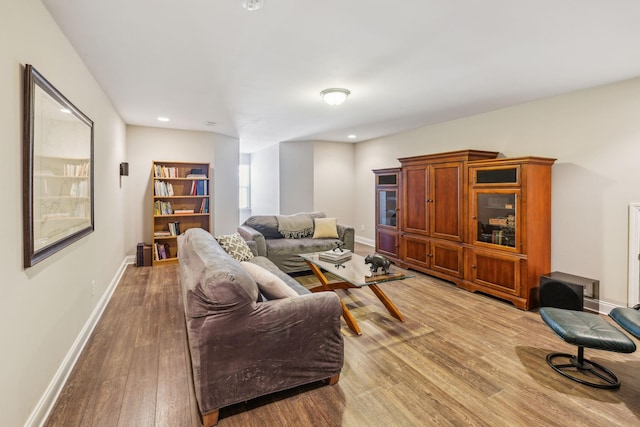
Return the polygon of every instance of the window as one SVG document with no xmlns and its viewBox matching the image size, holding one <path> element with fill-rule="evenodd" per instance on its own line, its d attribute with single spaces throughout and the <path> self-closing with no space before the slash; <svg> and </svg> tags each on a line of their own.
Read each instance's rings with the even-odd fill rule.
<svg viewBox="0 0 640 427">
<path fill-rule="evenodd" d="M 251 203 L 250 184 L 251 180 L 250 171 L 250 164 L 246 163 L 239 164 L 239 209 L 251 209 Z"/>
</svg>

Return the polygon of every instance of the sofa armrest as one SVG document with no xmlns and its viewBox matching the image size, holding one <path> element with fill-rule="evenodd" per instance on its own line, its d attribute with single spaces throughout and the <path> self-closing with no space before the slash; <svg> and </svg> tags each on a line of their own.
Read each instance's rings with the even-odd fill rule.
<svg viewBox="0 0 640 427">
<path fill-rule="evenodd" d="M 354 251 L 355 243 L 355 232 L 353 227 L 337 224 L 337 229 L 338 235 L 340 240 L 345 243 L 345 249 L 350 249 L 348 250 Z"/>
<path fill-rule="evenodd" d="M 245 241 L 251 241 L 255 242 L 256 246 L 257 253 L 254 252 L 255 255 L 260 256 L 267 256 L 267 252 L 265 238 L 263 234 L 251 227 L 246 225 L 241 225 L 237 227 L 238 233 L 242 236 Z"/>
<path fill-rule="evenodd" d="M 340 373 L 344 358 L 344 347 L 341 329 L 341 307 L 339 297 L 330 291 L 258 303 L 244 310 L 210 316 L 198 327 L 200 388 L 201 410 L 205 412 L 267 394 L 335 376 Z"/>
</svg>

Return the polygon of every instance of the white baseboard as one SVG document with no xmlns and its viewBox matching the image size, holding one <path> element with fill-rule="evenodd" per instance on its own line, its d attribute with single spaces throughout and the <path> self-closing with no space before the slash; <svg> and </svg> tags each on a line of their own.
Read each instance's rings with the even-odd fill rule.
<svg viewBox="0 0 640 427">
<path fill-rule="evenodd" d="M 354 240 L 358 243 L 373 247 L 375 247 L 375 241 L 371 239 L 367 239 L 362 237 L 355 236 Z"/>
<path fill-rule="evenodd" d="M 127 265 L 135 262 L 135 256 L 127 256 L 123 261 L 112 280 L 71 347 L 46 390 L 28 419 L 25 424 L 25 427 L 29 427 L 42 426 L 46 420 L 76 363 L 80 355 L 102 315 L 125 270 Z"/>
</svg>

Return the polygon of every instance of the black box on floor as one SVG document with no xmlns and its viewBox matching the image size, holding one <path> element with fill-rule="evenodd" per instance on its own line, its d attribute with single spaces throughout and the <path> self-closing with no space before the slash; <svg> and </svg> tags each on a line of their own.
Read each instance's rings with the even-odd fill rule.
<svg viewBox="0 0 640 427">
<path fill-rule="evenodd" d="M 599 297 L 599 280 L 582 277 L 557 271 L 541 275 L 540 280 L 540 307 L 555 307 L 565 309 L 582 311 L 584 308 L 584 298 L 597 300 Z"/>
<path fill-rule="evenodd" d="M 136 262 L 136 267 L 147 266 L 152 266 L 151 250 L 151 246 L 144 243 L 140 243 L 137 245 Z"/>
</svg>

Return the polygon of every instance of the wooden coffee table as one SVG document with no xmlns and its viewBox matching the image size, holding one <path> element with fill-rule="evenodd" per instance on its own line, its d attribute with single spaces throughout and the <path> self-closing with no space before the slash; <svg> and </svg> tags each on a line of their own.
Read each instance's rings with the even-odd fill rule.
<svg viewBox="0 0 640 427">
<path fill-rule="evenodd" d="M 320 282 L 322 284 L 309 290 L 313 292 L 332 291 L 339 289 L 350 289 L 367 287 L 376 295 L 392 316 L 403 322 L 406 320 L 397 308 L 378 286 L 378 284 L 413 277 L 399 272 L 386 274 L 382 273 L 378 274 L 371 273 L 369 264 L 365 264 L 364 257 L 353 253 L 350 260 L 338 264 L 321 260 L 319 256 L 322 252 L 302 254 L 298 255 L 304 259 Z M 341 299 L 343 318 L 351 330 L 358 335 L 363 335 L 353 315 Z M 329 280 L 324 273 L 328 272 L 342 280 Z"/>
</svg>

